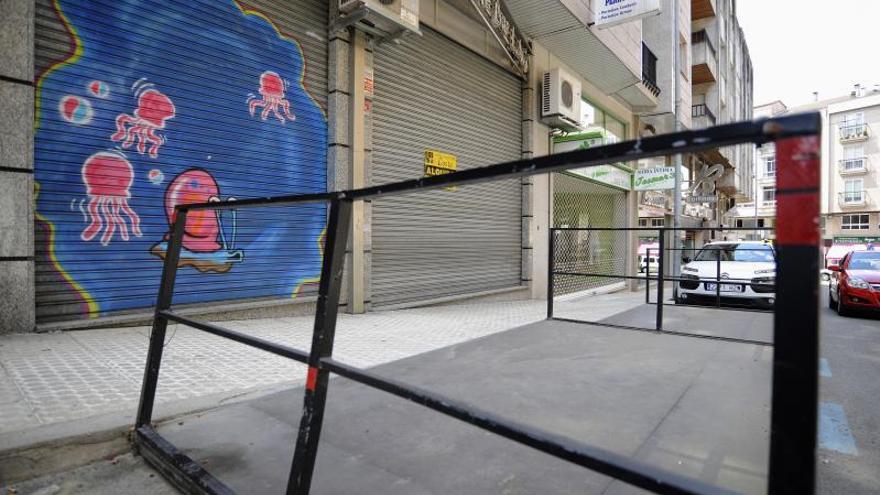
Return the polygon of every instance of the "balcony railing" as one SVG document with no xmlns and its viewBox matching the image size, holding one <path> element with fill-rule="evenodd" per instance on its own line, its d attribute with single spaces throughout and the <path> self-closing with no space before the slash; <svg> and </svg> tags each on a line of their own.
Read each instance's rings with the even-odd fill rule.
<svg viewBox="0 0 880 495">
<path fill-rule="evenodd" d="M 867 204 L 867 191 L 863 190 L 857 191 L 847 191 L 839 193 L 838 198 L 840 206 L 847 207 L 863 206 Z"/>
<path fill-rule="evenodd" d="M 707 105 L 703 103 L 704 104 L 697 104 L 692 106 L 692 117 L 696 118 L 706 116 L 714 124 L 716 120 L 715 115 Z"/>
<path fill-rule="evenodd" d="M 870 133 L 870 127 L 865 123 L 861 123 L 857 124 L 844 124 L 839 127 L 840 141 L 845 142 L 861 141 L 869 139 Z"/>
<path fill-rule="evenodd" d="M 657 56 L 642 42 L 642 82 L 655 97 L 659 96 L 661 90 L 657 84 Z"/>
<path fill-rule="evenodd" d="M 693 84 L 711 83 L 717 81 L 716 75 L 717 71 L 717 53 L 715 47 L 705 29 L 692 33 L 692 80 Z"/>
<path fill-rule="evenodd" d="M 866 157 L 861 157 L 857 158 L 839 159 L 839 172 L 841 175 L 862 174 L 867 172 L 868 165 Z"/>
</svg>

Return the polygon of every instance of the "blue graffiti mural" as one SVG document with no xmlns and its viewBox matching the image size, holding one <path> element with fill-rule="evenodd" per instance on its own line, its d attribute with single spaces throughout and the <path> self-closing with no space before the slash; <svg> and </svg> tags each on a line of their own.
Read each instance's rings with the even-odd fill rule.
<svg viewBox="0 0 880 495">
<path fill-rule="evenodd" d="M 57 16 L 70 35 L 70 53 L 45 71 L 38 80 L 35 146 L 35 179 L 38 185 L 37 214 L 50 230 L 44 250 L 71 289 L 79 292 L 91 315 L 153 305 L 175 204 L 324 191 L 326 187 L 326 115 L 302 84 L 306 63 L 298 41 L 279 31 L 269 18 L 236 1 L 166 1 L 147 4 L 136 0 L 97 2 L 86 0 L 55 0 Z M 319 274 L 325 205 L 301 206 L 291 215 L 265 211 L 199 212 L 187 219 L 175 303 L 268 296 L 289 297 Z"/>
</svg>

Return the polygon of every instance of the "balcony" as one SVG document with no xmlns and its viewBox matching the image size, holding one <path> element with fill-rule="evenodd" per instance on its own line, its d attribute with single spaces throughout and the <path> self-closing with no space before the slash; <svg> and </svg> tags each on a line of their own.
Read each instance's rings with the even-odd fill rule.
<svg viewBox="0 0 880 495">
<path fill-rule="evenodd" d="M 861 190 L 857 191 L 849 191 L 838 193 L 838 202 L 841 207 L 864 207 L 867 203 L 867 191 Z"/>
<path fill-rule="evenodd" d="M 692 84 L 712 83 L 717 81 L 717 52 L 705 29 L 692 33 Z"/>
<path fill-rule="evenodd" d="M 655 97 L 659 96 L 661 90 L 657 84 L 657 56 L 642 42 L 642 82 L 645 86 Z"/>
<path fill-rule="evenodd" d="M 715 0 L 691 0 L 691 19 L 696 20 L 716 16 L 716 4 Z"/>
<path fill-rule="evenodd" d="M 692 129 L 701 129 L 711 127 L 716 124 L 716 116 L 706 104 L 698 104 L 692 106 Z"/>
<path fill-rule="evenodd" d="M 868 139 L 870 135 L 870 129 L 868 125 L 864 123 L 859 123 L 857 124 L 842 124 L 839 129 L 840 141 L 842 143 L 864 141 Z"/>
<path fill-rule="evenodd" d="M 839 171 L 840 175 L 855 175 L 868 173 L 868 161 L 866 157 L 858 157 L 860 158 L 839 159 Z"/>
</svg>

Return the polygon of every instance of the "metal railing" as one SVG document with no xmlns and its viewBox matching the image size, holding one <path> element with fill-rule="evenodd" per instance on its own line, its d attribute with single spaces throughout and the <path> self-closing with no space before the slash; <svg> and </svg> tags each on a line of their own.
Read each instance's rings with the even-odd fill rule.
<svg viewBox="0 0 880 495">
<path fill-rule="evenodd" d="M 657 57 L 647 46 L 643 41 L 642 46 L 642 81 L 655 97 L 659 96 L 661 90 L 657 83 Z"/>
<path fill-rule="evenodd" d="M 337 361 L 332 356 L 344 266 L 345 249 L 351 227 L 353 203 L 367 199 L 442 188 L 655 157 L 738 144 L 776 142 L 780 158 L 780 219 L 790 215 L 788 226 L 778 232 L 780 293 L 776 305 L 775 333 L 768 491 L 772 493 L 812 493 L 814 488 L 818 381 L 818 313 L 804 308 L 817 308 L 818 280 L 808 269 L 818 270 L 818 231 L 812 220 L 818 215 L 818 145 L 822 125 L 818 114 L 804 114 L 720 126 L 715 128 L 662 135 L 559 154 L 347 191 L 177 205 L 157 299 L 133 439 L 137 450 L 169 480 L 189 493 L 234 493 L 229 487 L 208 472 L 204 467 L 163 438 L 151 423 L 168 322 L 175 322 L 308 365 L 302 412 L 286 493 L 304 495 L 309 493 L 318 450 L 331 372 L 402 398 L 561 459 L 649 491 L 666 494 L 729 493 L 723 489 L 652 466 L 630 458 L 504 418 L 455 399 Z M 188 212 L 299 204 L 318 202 L 330 203 L 311 351 L 296 349 L 180 315 L 172 309 L 175 281 Z"/>
<path fill-rule="evenodd" d="M 857 158 L 839 159 L 839 173 L 842 175 L 867 173 L 867 157 L 859 157 Z"/>
<path fill-rule="evenodd" d="M 703 29 L 692 33 L 692 39 L 691 41 L 692 45 L 697 45 L 703 43 L 707 45 L 713 57 L 717 57 L 716 49 L 710 37 L 705 29 Z"/>
<path fill-rule="evenodd" d="M 838 193 L 838 201 L 840 206 L 847 207 L 852 207 L 865 206 L 867 203 L 868 195 L 866 190 L 857 190 L 855 191 L 847 191 Z"/>
<path fill-rule="evenodd" d="M 688 307 L 704 307 L 708 305 L 719 308 L 768 312 L 774 308 L 776 296 L 776 251 L 769 242 L 734 240 L 711 240 L 701 247 L 670 248 L 671 233 L 685 231 L 708 233 L 715 237 L 741 237 L 745 234 L 772 233 L 775 229 L 771 227 L 714 227 L 681 228 L 665 227 L 608 228 L 597 227 L 593 228 L 554 228 L 549 231 L 551 252 L 549 262 L 547 317 L 613 327 L 622 326 L 598 321 L 586 321 L 569 317 L 559 318 L 554 316 L 554 300 L 560 289 L 559 277 L 593 279 L 607 282 L 635 280 L 645 282 L 645 303 L 656 305 L 654 325 L 648 327 L 625 326 L 621 328 L 664 332 L 701 338 L 709 338 L 763 345 L 773 345 L 769 342 L 672 331 L 664 327 L 663 306 L 673 304 Z M 573 234 L 586 233 L 593 235 L 630 232 L 657 233 L 657 248 L 646 248 L 645 256 L 638 259 L 639 269 L 644 275 L 630 275 L 600 266 L 570 262 L 573 257 L 565 243 L 559 240 Z M 764 268 L 749 278 L 732 276 L 721 269 L 736 269 L 739 261 L 759 261 L 772 264 L 774 268 Z M 680 257 L 682 266 L 679 274 L 667 274 L 668 264 L 676 254 Z M 673 300 L 667 300 L 665 286 L 667 282 L 675 283 Z M 652 284 L 657 297 L 651 301 Z M 700 262 L 698 266 L 690 266 L 691 262 Z"/>
<path fill-rule="evenodd" d="M 858 123 L 854 124 L 844 124 L 839 127 L 839 135 L 841 141 L 856 141 L 868 139 L 870 135 L 870 127 L 865 123 Z"/>
<path fill-rule="evenodd" d="M 716 117 L 707 104 L 704 103 L 700 104 L 692 105 L 692 117 L 694 118 L 707 117 L 710 123 L 713 125 L 716 123 Z"/>
</svg>

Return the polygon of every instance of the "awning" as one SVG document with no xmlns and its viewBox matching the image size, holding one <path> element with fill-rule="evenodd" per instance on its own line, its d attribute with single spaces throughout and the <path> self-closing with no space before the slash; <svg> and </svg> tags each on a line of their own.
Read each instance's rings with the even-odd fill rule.
<svg viewBox="0 0 880 495">
<path fill-rule="evenodd" d="M 641 84 L 641 75 L 629 67 L 586 25 L 592 21 L 592 16 L 586 5 L 576 0 L 507 0 L 505 3 L 510 14 L 519 29 L 527 36 L 536 40 L 558 58 L 606 94 L 615 94 L 634 106 L 655 106 L 658 100 Z"/>
</svg>

